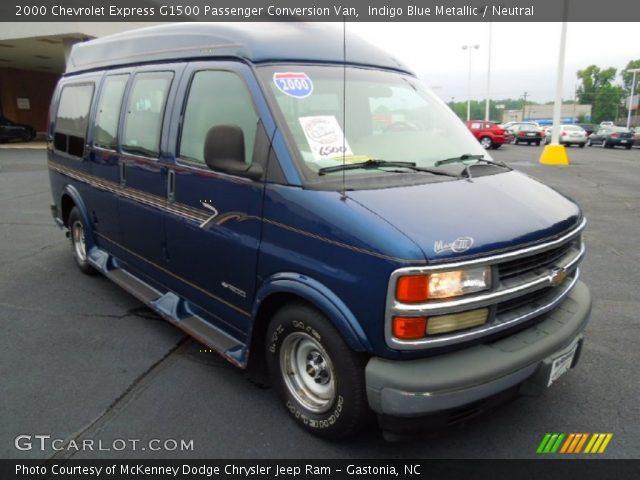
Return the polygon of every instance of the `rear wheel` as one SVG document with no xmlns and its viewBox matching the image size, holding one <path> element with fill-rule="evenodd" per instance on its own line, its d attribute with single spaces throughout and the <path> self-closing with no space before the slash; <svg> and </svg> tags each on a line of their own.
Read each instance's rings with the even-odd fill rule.
<svg viewBox="0 0 640 480">
<path fill-rule="evenodd" d="M 276 313 L 269 325 L 266 338 L 266 354 L 270 377 L 288 411 L 298 425 L 316 435 L 331 439 L 341 439 L 357 433 L 371 417 L 366 395 L 364 373 L 366 358 L 350 349 L 325 316 L 306 304 L 296 303 L 284 307 Z"/>
<path fill-rule="evenodd" d="M 631 145 L 627 145 L 626 144 L 625 149 L 630 150 L 631 149 Z"/>
<path fill-rule="evenodd" d="M 586 146 L 584 145 L 586 144 L 583 143 L 579 144 L 579 146 L 580 148 L 584 148 Z"/>
<path fill-rule="evenodd" d="M 68 224 L 70 235 L 73 256 L 78 267 L 84 274 L 94 275 L 98 272 L 88 263 L 87 254 L 87 246 L 86 239 L 87 231 L 79 211 L 77 207 L 73 207 L 69 215 Z"/>
<path fill-rule="evenodd" d="M 493 144 L 493 142 L 491 138 L 487 136 L 483 136 L 479 141 L 481 145 L 484 149 L 488 149 L 492 148 Z"/>
<path fill-rule="evenodd" d="M 540 146 L 540 141 L 539 140 L 535 142 L 536 146 Z"/>
</svg>

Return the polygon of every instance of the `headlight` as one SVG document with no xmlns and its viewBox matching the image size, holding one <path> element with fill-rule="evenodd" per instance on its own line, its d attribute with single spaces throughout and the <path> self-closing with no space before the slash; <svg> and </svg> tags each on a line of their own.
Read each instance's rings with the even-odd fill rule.
<svg viewBox="0 0 640 480">
<path fill-rule="evenodd" d="M 491 284 L 491 267 L 486 266 L 460 270 L 437 272 L 426 275 L 409 275 L 399 277 L 396 284 L 396 300 L 405 303 L 415 303 L 422 302 L 432 299 L 441 299 L 460 296 L 488 289 Z"/>
</svg>

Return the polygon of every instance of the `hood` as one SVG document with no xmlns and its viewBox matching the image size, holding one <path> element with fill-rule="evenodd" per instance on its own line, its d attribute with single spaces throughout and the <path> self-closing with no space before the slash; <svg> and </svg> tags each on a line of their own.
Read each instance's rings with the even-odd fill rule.
<svg viewBox="0 0 640 480">
<path fill-rule="evenodd" d="M 472 181 L 460 180 L 385 189 L 356 191 L 348 192 L 349 197 L 389 222 L 415 242 L 423 251 L 430 264 L 446 260 L 467 258 L 519 248 L 557 236 L 576 226 L 581 219 L 581 211 L 576 204 L 556 191 L 519 172 L 512 171 L 506 173 L 476 177 Z"/>
</svg>

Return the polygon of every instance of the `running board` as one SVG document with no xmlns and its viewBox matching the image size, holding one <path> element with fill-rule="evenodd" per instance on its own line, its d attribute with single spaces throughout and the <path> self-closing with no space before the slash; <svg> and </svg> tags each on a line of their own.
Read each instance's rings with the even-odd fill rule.
<svg viewBox="0 0 640 480">
<path fill-rule="evenodd" d="M 222 355 L 228 361 L 242 368 L 246 367 L 246 362 L 242 361 L 243 356 L 238 353 L 244 351 L 244 346 L 234 338 L 214 326 L 208 321 L 192 312 L 189 302 L 170 291 L 162 292 L 151 286 L 123 268 L 119 266 L 119 262 L 106 252 L 94 246 L 87 257 L 89 263 L 106 277 L 131 294 L 165 319 L 208 347 Z"/>
</svg>

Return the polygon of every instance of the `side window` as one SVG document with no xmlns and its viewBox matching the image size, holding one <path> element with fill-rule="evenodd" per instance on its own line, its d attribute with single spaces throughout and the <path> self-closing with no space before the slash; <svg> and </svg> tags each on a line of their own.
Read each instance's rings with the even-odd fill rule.
<svg viewBox="0 0 640 480">
<path fill-rule="evenodd" d="M 83 157 L 90 109 L 94 88 L 94 84 L 65 85 L 61 91 L 55 123 L 54 138 L 54 146 L 55 150 L 77 157 Z"/>
<path fill-rule="evenodd" d="M 251 163 L 257 126 L 259 118 L 254 109 L 250 94 L 242 79 L 234 73 L 225 71 L 200 71 L 194 75 L 189 92 L 185 110 L 180 142 L 180 158 L 204 164 L 204 144 L 207 132 L 211 127 L 219 125 L 238 125 L 242 130 L 244 135 L 245 149 L 245 163 Z"/>
<path fill-rule="evenodd" d="M 122 144 L 124 150 L 132 153 L 155 157 L 159 155 L 162 122 L 167 98 L 173 76 L 173 72 L 149 72 L 135 75 L 129 96 Z"/>
<path fill-rule="evenodd" d="M 472 123 L 471 126 L 472 129 L 480 129 L 482 128 L 482 124 L 480 123 Z"/>
<path fill-rule="evenodd" d="M 123 96 L 129 74 L 110 76 L 105 79 L 99 102 L 98 109 L 96 116 L 94 132 L 94 145 L 106 149 L 115 149 L 117 146 L 117 138 L 118 124 Z"/>
</svg>

